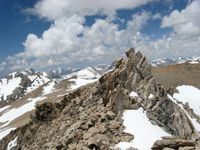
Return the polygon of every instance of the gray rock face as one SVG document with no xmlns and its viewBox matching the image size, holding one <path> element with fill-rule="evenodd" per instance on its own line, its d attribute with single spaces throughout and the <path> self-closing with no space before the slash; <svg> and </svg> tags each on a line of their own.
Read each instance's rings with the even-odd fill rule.
<svg viewBox="0 0 200 150">
<path fill-rule="evenodd" d="M 122 113 L 124 109 L 137 109 L 141 106 L 147 113 L 147 117 L 153 122 L 178 138 L 168 139 L 164 139 L 155 143 L 152 149 L 158 150 L 163 149 L 172 149 L 197 147 L 196 139 L 198 142 L 198 135 L 190 120 L 182 109 L 168 97 L 168 94 L 173 93 L 171 89 L 166 90 L 165 88 L 157 84 L 151 73 L 151 68 L 146 59 L 140 52 L 137 52 L 132 48 L 126 51 L 127 58 L 120 59 L 115 64 L 116 68 L 100 78 L 98 82 L 82 87 L 71 93 L 65 96 L 63 100 L 57 103 L 45 103 L 38 106 L 35 112 L 31 117 L 31 121 L 26 125 L 12 132 L 2 140 L 0 142 L 0 149 L 6 149 L 7 143 L 18 135 L 18 145 L 13 149 L 57 149 L 61 150 L 70 149 L 85 149 L 83 150 L 94 149 L 106 150 L 113 146 L 121 141 L 125 141 L 127 142 L 135 138 L 134 136 L 123 132 L 124 128 L 123 126 Z M 132 98 L 128 95 L 133 91 L 137 92 L 139 96 L 134 98 Z"/>
<path fill-rule="evenodd" d="M 64 149 L 62 150 L 71 149 L 99 149 L 109 149 L 109 147 L 114 145 L 121 141 L 129 141 L 133 139 L 133 135 L 127 134 L 123 132 L 123 127 L 120 113 L 114 113 L 111 109 L 107 109 L 103 104 L 101 99 L 96 90 L 97 83 L 81 88 L 66 96 L 61 102 L 57 103 L 45 103 L 41 105 L 37 106 L 36 112 L 31 116 L 32 120 L 26 125 L 18 129 L 3 139 L 0 143 L 0 149 L 6 149 L 6 145 L 13 137 L 18 136 L 18 145 L 14 148 L 17 149 Z"/>
<path fill-rule="evenodd" d="M 191 140 L 187 140 L 181 139 L 175 137 L 173 138 L 165 138 L 161 140 L 156 141 L 153 146 L 152 149 L 153 150 L 195 150 L 195 148 L 198 149 L 197 142 Z"/>
<path fill-rule="evenodd" d="M 166 96 L 171 93 L 171 89 L 166 90 L 163 86 L 157 84 L 155 80 L 151 74 L 151 68 L 148 64 L 146 59 L 140 52 L 136 52 L 131 48 L 126 52 L 127 58 L 119 60 L 116 64 L 116 69 L 102 77 L 100 80 L 100 88 L 102 91 L 104 106 L 108 105 L 112 107 L 115 111 L 119 111 L 125 108 L 132 108 L 131 103 L 136 103 L 131 101 L 135 101 L 128 98 L 129 92 L 134 91 L 138 93 L 141 99 L 140 105 L 147 113 L 147 117 L 151 120 L 156 124 L 160 126 L 170 133 L 175 136 L 179 136 L 186 139 L 189 139 L 198 137 L 197 133 L 192 124 L 183 110 Z M 153 98 L 149 98 L 150 94 L 153 95 Z"/>
</svg>

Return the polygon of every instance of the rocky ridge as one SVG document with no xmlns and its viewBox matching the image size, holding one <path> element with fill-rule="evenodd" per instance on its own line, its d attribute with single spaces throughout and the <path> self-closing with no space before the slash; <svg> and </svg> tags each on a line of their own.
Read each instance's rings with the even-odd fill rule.
<svg viewBox="0 0 200 150">
<path fill-rule="evenodd" d="M 0 149 L 5 150 L 9 142 L 17 137 L 17 145 L 11 149 L 86 149 L 114 149 L 116 144 L 122 141 L 129 141 L 134 139 L 134 135 L 122 132 L 124 131 L 122 116 L 123 110 L 128 109 L 137 109 L 141 107 L 146 111 L 147 116 L 152 122 L 165 130 L 173 136 L 171 137 L 163 137 L 163 139 L 155 142 L 152 149 L 156 150 L 165 149 L 185 150 L 189 147 L 191 149 L 199 149 L 199 142 L 198 144 L 199 135 L 185 111 L 171 99 L 169 95 L 174 93 L 172 89 L 166 89 L 162 86 L 157 84 L 151 73 L 151 67 L 144 56 L 132 48 L 126 51 L 126 58 L 119 59 L 116 63 L 116 68 L 104 75 L 96 82 L 80 88 L 66 95 L 62 101 L 55 103 L 45 103 L 37 106 L 35 113 L 31 116 L 31 120 L 28 124 L 13 131 L 7 136 L 0 141 Z M 139 96 L 133 98 L 128 95 L 133 91 L 137 92 Z"/>
</svg>

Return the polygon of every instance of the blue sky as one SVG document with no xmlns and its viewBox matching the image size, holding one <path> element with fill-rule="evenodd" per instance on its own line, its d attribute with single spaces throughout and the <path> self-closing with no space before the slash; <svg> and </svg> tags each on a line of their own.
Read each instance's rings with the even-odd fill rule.
<svg viewBox="0 0 200 150">
<path fill-rule="evenodd" d="M 22 43 L 25 41 L 26 37 L 29 33 L 33 33 L 39 36 L 43 33 L 43 31 L 49 27 L 51 23 L 43 19 L 40 19 L 35 16 L 24 13 L 23 10 L 27 8 L 33 7 L 37 0 L 3 0 L 1 1 L 0 2 L 0 21 L 1 19 L 0 28 L 0 51 L 2 52 L 0 58 L 2 59 L 8 56 L 9 55 L 13 55 L 18 52 L 23 51 L 24 48 Z M 129 9 L 119 10 L 117 15 L 121 18 L 123 18 L 127 20 L 131 19 L 131 17 L 133 14 L 143 10 L 151 11 L 153 13 L 161 13 L 162 15 L 171 13 L 170 12 L 169 7 L 171 5 L 170 1 L 169 3 L 159 2 L 155 2 L 157 3 L 151 3 L 147 5 L 140 7 L 136 9 Z M 155 21 L 150 21 L 148 25 L 144 27 L 143 32 L 150 35 L 154 34 L 158 37 L 162 36 L 164 34 L 169 33 L 167 32 L 171 29 L 160 29 L 160 20 L 153 20 Z M 174 4 L 173 2 L 173 8 L 176 9 L 180 9 L 180 10 L 186 7 L 187 1 L 181 0 L 177 1 L 176 0 Z M 95 22 L 94 21 L 96 17 L 90 16 L 87 21 L 86 24 L 90 25 Z"/>
<path fill-rule="evenodd" d="M 22 0 L 0 0 L 0 53 L 0 75 L 17 70 L 25 69 L 27 67 L 32 67 L 41 70 L 49 70 L 58 67 L 83 67 L 87 65 L 94 65 L 100 63 L 109 63 L 120 57 L 123 53 L 125 48 L 134 47 L 146 54 L 149 59 L 153 59 L 161 57 L 172 57 L 198 55 L 200 54 L 198 46 L 200 42 L 200 21 L 198 17 L 200 2 L 199 0 L 187 1 L 189 0 L 121 0 L 117 1 L 111 0 L 101 0 L 96 2 L 89 0 L 84 1 L 78 0 Z"/>
<path fill-rule="evenodd" d="M 36 0 L 1 0 L 0 3 L 0 21 L 1 19 L 0 26 L 0 50 L 1 54 L 0 59 L 2 59 L 8 56 L 9 55 L 13 55 L 18 52 L 23 51 L 23 44 L 22 44 L 26 38 L 26 37 L 30 32 L 34 33 L 38 35 L 41 35 L 43 31 L 49 27 L 50 23 L 33 16 L 29 16 L 23 13 L 23 9 L 30 7 L 32 7 L 36 2 Z"/>
</svg>

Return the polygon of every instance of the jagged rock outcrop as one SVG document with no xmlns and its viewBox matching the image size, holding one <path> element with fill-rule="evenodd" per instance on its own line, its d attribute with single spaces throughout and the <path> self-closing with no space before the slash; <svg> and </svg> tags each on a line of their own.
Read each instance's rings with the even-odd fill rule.
<svg viewBox="0 0 200 150">
<path fill-rule="evenodd" d="M 172 89 L 167 90 L 162 86 L 157 84 L 151 73 L 151 66 L 149 65 L 145 56 L 144 56 L 132 48 L 125 52 L 127 57 L 121 59 L 116 62 L 116 68 L 108 73 L 102 76 L 99 81 L 80 88 L 65 96 L 62 101 L 55 103 L 47 103 L 37 106 L 35 113 L 31 117 L 31 121 L 26 125 L 12 132 L 2 140 L 0 142 L 0 149 L 5 150 L 9 141 L 17 137 L 17 145 L 12 149 L 54 149 L 61 150 L 70 149 L 79 150 L 96 149 L 105 150 L 109 149 L 121 141 L 131 141 L 135 136 L 123 132 L 124 128 L 123 126 L 122 113 L 124 109 L 135 109 L 142 107 L 147 113 L 147 117 L 153 122 L 181 140 L 173 140 L 157 141 L 152 148 L 156 150 L 158 149 L 171 148 L 177 149 L 177 147 L 169 146 L 179 143 L 180 147 L 187 146 L 191 146 L 195 147 L 194 141 L 198 139 L 198 134 L 188 117 L 182 109 L 168 97 L 168 94 L 173 93 Z M 128 95 L 133 91 L 137 92 L 140 95 L 136 98 L 132 98 Z M 190 144 L 183 144 L 181 143 L 188 143 Z M 191 141 L 191 145 L 188 141 Z"/>
<path fill-rule="evenodd" d="M 95 87 L 97 83 L 81 88 L 68 95 L 59 103 L 51 104 L 53 103 L 48 103 L 38 106 L 36 111 L 34 115 L 32 115 L 32 121 L 23 127 L 16 130 L 2 140 L 0 144 L 2 149 L 6 149 L 7 142 L 13 138 L 13 137 L 18 136 L 18 144 L 15 149 L 21 148 L 22 149 L 91 149 L 95 148 L 102 149 L 107 149 L 111 146 L 118 143 L 120 141 L 127 141 L 132 140 L 133 136 L 129 134 L 123 133 L 122 121 L 119 113 L 115 113 L 110 110 L 106 109 L 98 95 Z"/>
<path fill-rule="evenodd" d="M 198 150 L 200 149 L 198 141 L 189 140 L 181 139 L 173 137 L 165 137 L 161 140 L 159 140 L 155 142 L 152 148 L 152 150 Z"/>
<path fill-rule="evenodd" d="M 140 104 L 147 113 L 148 118 L 158 125 L 162 127 L 167 131 L 173 135 L 188 139 L 194 138 L 198 137 L 197 133 L 192 124 L 183 110 L 171 100 L 168 98 L 168 94 L 172 94 L 172 89 L 165 90 L 161 85 L 157 84 L 151 73 L 151 66 L 149 66 L 145 57 L 139 52 L 135 52 L 134 49 L 130 49 L 126 52 L 127 58 L 121 59 L 116 63 L 116 68 L 111 72 L 100 78 L 100 90 L 103 97 L 104 106 L 109 105 L 116 111 L 122 110 L 125 108 L 129 108 L 132 101 L 128 96 L 131 91 L 136 91 L 140 96 Z M 152 98 L 149 96 L 152 95 Z"/>
</svg>

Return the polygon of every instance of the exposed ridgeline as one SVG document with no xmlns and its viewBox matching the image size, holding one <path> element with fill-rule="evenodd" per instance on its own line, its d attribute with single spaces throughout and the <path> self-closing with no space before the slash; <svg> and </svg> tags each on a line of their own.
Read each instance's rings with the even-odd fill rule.
<svg viewBox="0 0 200 150">
<path fill-rule="evenodd" d="M 78 89 L 65 96 L 62 101 L 55 103 L 45 103 L 37 106 L 35 113 L 31 117 L 31 121 L 26 125 L 12 132 L 2 140 L 0 142 L 0 149 L 5 150 L 9 142 L 17 137 L 17 145 L 12 148 L 15 149 L 57 149 L 59 150 L 72 149 L 76 150 L 81 149 L 85 150 L 90 149 L 96 149 L 105 150 L 110 149 L 121 141 L 129 141 L 133 139 L 132 135 L 123 132 L 124 128 L 123 126 L 122 113 L 124 109 L 137 109 L 141 107 L 146 111 L 147 117 L 153 122 L 174 136 L 173 138 L 165 138 L 155 143 L 152 149 L 157 150 L 161 150 L 166 147 L 176 149 L 178 150 L 181 147 L 198 147 L 198 140 L 199 136 L 193 125 L 183 109 L 172 100 L 168 94 L 173 94 L 173 89 L 165 90 L 162 86 L 157 84 L 151 73 L 151 67 L 147 62 L 146 58 L 139 52 L 135 52 L 132 48 L 125 52 L 127 57 L 119 60 L 116 64 L 116 68 L 101 77 L 98 82 L 92 83 Z M 132 98 L 128 95 L 133 91 L 138 93 L 140 97 Z"/>
<path fill-rule="evenodd" d="M 109 105 L 115 111 L 134 108 L 136 104 L 142 107 L 147 113 L 148 118 L 158 125 L 162 127 L 167 131 L 173 135 L 183 137 L 181 138 L 189 139 L 197 137 L 197 133 L 193 126 L 191 122 L 188 118 L 183 110 L 170 99 L 168 95 L 173 93 L 172 89 L 165 90 L 163 86 L 157 84 L 151 73 L 151 66 L 147 62 L 146 58 L 139 52 L 135 53 L 134 49 L 130 49 L 126 52 L 127 58 L 121 59 L 116 63 L 116 68 L 111 72 L 103 76 L 100 80 L 100 86 L 99 90 L 102 92 L 104 105 Z M 138 93 L 140 97 L 135 100 L 135 101 L 128 96 L 132 90 Z M 153 97 L 149 96 L 153 94 Z"/>
</svg>

